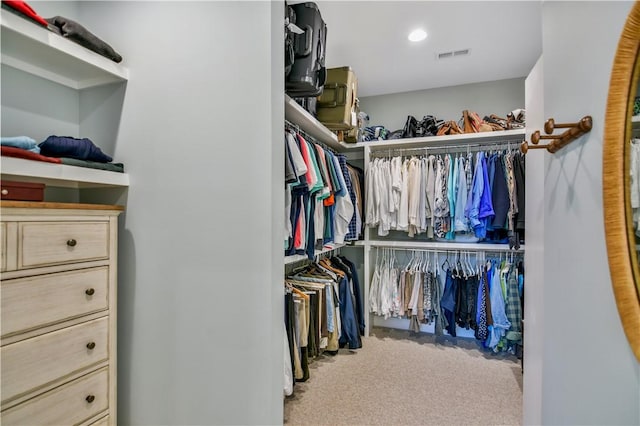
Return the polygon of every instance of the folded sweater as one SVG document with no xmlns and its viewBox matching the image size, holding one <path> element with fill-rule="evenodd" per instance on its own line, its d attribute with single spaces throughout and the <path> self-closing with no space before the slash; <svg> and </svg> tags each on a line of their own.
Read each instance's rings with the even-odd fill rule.
<svg viewBox="0 0 640 426">
<path fill-rule="evenodd" d="M 60 159 L 62 164 L 102 170 L 112 171 L 113 172 L 124 173 L 124 165 L 121 163 L 102 163 L 90 161 L 74 159 L 72 158 L 61 157 Z"/>
<path fill-rule="evenodd" d="M 61 16 L 56 16 L 45 20 L 51 24 L 49 28 L 60 35 L 73 41 L 82 46 L 118 63 L 122 61 L 122 56 L 117 53 L 111 46 L 93 34 L 81 25 L 74 21 Z"/>
<path fill-rule="evenodd" d="M 3 0 L 2 3 L 3 8 L 13 11 L 20 15 L 41 25 L 46 28 L 49 26 L 46 20 L 36 13 L 34 9 L 29 6 L 25 1 L 15 0 Z"/>
<path fill-rule="evenodd" d="M 13 147 L 9 146 L 0 146 L 0 154 L 3 156 L 13 157 L 31 160 L 53 163 L 62 164 L 61 160 L 58 158 L 49 157 L 35 153 L 31 151 L 20 148 Z"/>
<path fill-rule="evenodd" d="M 36 153 L 40 153 L 40 150 L 35 140 L 27 136 L 16 136 L 14 137 L 0 137 L 0 145 L 4 146 L 8 146 L 25 149 Z"/>
<path fill-rule="evenodd" d="M 45 141 L 39 144 L 42 155 L 54 157 L 65 157 L 104 163 L 112 162 L 112 158 L 101 151 L 99 147 L 95 146 L 92 141 L 87 138 L 79 139 L 68 136 L 57 136 L 53 135 L 48 137 Z"/>
</svg>

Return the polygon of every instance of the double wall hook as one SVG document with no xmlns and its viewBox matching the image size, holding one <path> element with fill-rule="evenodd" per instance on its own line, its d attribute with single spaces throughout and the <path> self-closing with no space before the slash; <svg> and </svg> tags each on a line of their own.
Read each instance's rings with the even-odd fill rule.
<svg viewBox="0 0 640 426">
<path fill-rule="evenodd" d="M 544 129 L 547 135 L 541 135 L 538 129 L 531 135 L 531 143 L 534 145 L 530 145 L 525 141 L 522 142 L 520 149 L 523 154 L 527 153 L 529 149 L 546 149 L 549 153 L 554 153 L 578 138 L 587 133 L 592 129 L 592 116 L 586 116 L 576 123 L 555 123 L 554 118 L 549 118 L 545 123 Z M 568 128 L 562 134 L 556 135 L 552 135 L 553 131 L 558 128 Z M 538 145 L 541 140 L 551 140 L 551 142 L 545 145 Z"/>
</svg>

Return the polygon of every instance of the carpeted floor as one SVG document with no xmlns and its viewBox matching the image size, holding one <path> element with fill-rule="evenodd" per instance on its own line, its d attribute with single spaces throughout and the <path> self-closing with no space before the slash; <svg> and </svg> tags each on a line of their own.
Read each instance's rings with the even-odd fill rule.
<svg viewBox="0 0 640 426">
<path fill-rule="evenodd" d="M 363 340 L 363 348 L 357 351 L 341 350 L 337 356 L 322 356 L 310 365 L 310 379 L 303 383 L 296 383 L 293 396 L 285 398 L 284 419 L 286 425 L 520 425 L 522 416 L 522 377 L 520 363 L 515 357 L 487 352 L 479 348 L 475 341 L 469 339 L 439 338 L 424 334 L 416 335 L 407 331 L 373 328 L 371 336 Z"/>
</svg>

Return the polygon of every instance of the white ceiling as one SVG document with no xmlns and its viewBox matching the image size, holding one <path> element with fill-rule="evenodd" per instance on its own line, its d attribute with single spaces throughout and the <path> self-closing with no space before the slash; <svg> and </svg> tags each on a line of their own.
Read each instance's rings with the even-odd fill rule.
<svg viewBox="0 0 640 426">
<path fill-rule="evenodd" d="M 358 78 L 358 96 L 360 97 L 521 77 L 527 75 L 541 54 L 541 1 L 324 1 L 317 2 L 327 27 L 326 67 L 351 66 Z M 427 40 L 412 44 L 407 38 L 409 31 L 421 26 L 428 34 Z M 438 60 L 437 53 L 470 48 L 470 55 Z"/>
</svg>

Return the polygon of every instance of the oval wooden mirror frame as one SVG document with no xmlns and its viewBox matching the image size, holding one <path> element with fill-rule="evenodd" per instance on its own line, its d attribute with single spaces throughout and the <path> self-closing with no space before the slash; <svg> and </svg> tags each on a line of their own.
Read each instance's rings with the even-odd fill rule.
<svg viewBox="0 0 640 426">
<path fill-rule="evenodd" d="M 636 357 L 640 362 L 640 271 L 637 259 L 630 201 L 630 162 L 628 158 L 632 126 L 631 120 L 632 106 L 637 88 L 637 82 L 640 77 L 640 62 L 638 58 L 640 47 L 640 2 L 635 2 L 629 15 L 619 41 L 611 76 L 607 106 L 604 137 L 603 166 L 603 184 L 605 232 L 610 273 L 617 307 L 626 336 Z"/>
</svg>

